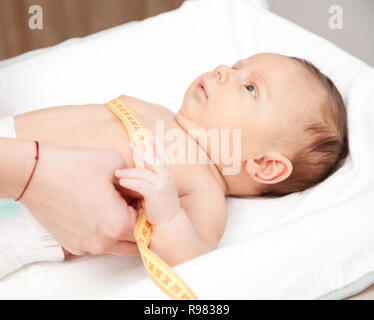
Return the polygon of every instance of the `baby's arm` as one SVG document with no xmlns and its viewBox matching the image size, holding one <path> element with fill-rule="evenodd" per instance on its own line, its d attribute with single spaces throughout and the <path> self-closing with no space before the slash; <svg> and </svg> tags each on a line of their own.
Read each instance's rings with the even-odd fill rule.
<svg viewBox="0 0 374 320">
<path fill-rule="evenodd" d="M 150 249 L 154 252 L 170 265 L 173 266 L 177 265 L 209 252 L 215 249 L 216 245 L 212 243 L 209 244 L 201 239 L 196 232 L 192 223 L 184 209 L 180 209 L 176 215 L 168 222 L 160 226 L 153 226 L 153 233 L 150 245 Z"/>
<path fill-rule="evenodd" d="M 181 198 L 181 204 L 183 208 L 169 222 L 161 226 L 154 226 L 152 239 L 150 248 L 171 265 L 174 266 L 216 249 L 219 241 L 223 233 L 223 230 L 217 230 L 217 226 L 224 224 L 215 220 L 223 216 L 217 212 L 220 210 L 225 210 L 226 206 L 224 198 L 207 191 L 202 191 L 190 194 Z M 187 216 L 186 212 L 190 213 Z"/>
<path fill-rule="evenodd" d="M 207 210 L 212 210 L 212 199 L 206 201 L 201 194 L 190 194 L 182 199 L 182 208 L 172 174 L 166 163 L 156 164 L 153 159 L 147 158 L 147 154 L 139 148 L 132 147 L 135 155 L 146 164 L 146 169 L 126 169 L 116 172 L 117 177 L 120 178 L 120 185 L 126 188 L 137 192 L 143 196 L 145 200 L 145 207 L 147 218 L 153 227 L 153 233 L 150 248 L 169 264 L 173 266 L 179 264 L 215 249 L 219 238 L 218 236 L 219 232 L 214 229 L 215 223 L 210 224 L 206 219 L 199 218 L 200 225 L 197 230 L 197 222 L 192 221 L 186 212 L 195 217 L 212 217 L 214 212 L 209 213 Z M 192 211 L 196 211 L 194 215 Z"/>
</svg>

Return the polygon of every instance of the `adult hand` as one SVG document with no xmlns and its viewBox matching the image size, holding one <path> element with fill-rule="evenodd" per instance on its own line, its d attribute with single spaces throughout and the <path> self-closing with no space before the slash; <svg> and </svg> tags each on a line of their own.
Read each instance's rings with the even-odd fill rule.
<svg viewBox="0 0 374 320">
<path fill-rule="evenodd" d="M 44 228 L 49 231 L 60 244 L 68 251 L 76 255 L 80 255 L 88 253 L 97 254 L 103 254 L 108 253 L 120 255 L 131 255 L 138 254 L 138 250 L 132 234 L 136 219 L 136 210 L 128 204 L 116 189 L 115 184 L 119 182 L 114 176 L 114 171 L 119 168 L 126 168 L 126 163 L 119 153 L 115 151 L 81 147 L 58 147 L 40 142 L 39 161 L 35 173 L 21 201 L 25 205 Z"/>
</svg>

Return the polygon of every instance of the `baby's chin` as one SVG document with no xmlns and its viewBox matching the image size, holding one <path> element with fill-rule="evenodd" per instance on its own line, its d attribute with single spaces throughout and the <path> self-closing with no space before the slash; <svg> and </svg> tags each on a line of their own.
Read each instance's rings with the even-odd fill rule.
<svg viewBox="0 0 374 320">
<path fill-rule="evenodd" d="M 179 110 L 178 111 L 179 114 L 188 119 L 193 119 L 196 115 L 198 110 L 197 105 L 193 98 L 191 98 L 189 94 L 186 94 L 184 97 L 182 104 Z"/>
<path fill-rule="evenodd" d="M 203 111 L 205 106 L 207 102 L 207 99 L 205 98 L 203 93 L 195 89 L 197 88 L 191 88 L 191 90 L 188 90 L 185 95 L 183 101 L 180 111 L 186 118 L 193 119 L 197 119 Z"/>
<path fill-rule="evenodd" d="M 196 126 L 193 116 L 190 113 L 183 103 L 181 107 L 176 114 L 175 119 L 178 124 L 185 130 L 188 131 L 188 129 L 195 128 Z"/>
</svg>

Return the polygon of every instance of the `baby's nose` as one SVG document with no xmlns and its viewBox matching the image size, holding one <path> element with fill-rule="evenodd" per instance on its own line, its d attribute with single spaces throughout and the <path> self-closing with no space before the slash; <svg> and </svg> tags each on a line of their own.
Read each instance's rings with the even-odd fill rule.
<svg viewBox="0 0 374 320">
<path fill-rule="evenodd" d="M 219 65 L 214 69 L 214 73 L 217 74 L 218 78 L 218 80 L 222 83 L 227 82 L 229 78 L 230 68 L 226 65 Z"/>
</svg>

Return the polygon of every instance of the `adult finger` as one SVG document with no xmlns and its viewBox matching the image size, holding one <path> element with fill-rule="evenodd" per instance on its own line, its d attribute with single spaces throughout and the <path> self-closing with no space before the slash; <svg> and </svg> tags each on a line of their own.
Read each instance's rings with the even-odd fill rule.
<svg viewBox="0 0 374 320">
<path fill-rule="evenodd" d="M 113 197 L 111 197 L 109 202 L 109 207 L 106 207 L 105 222 L 102 226 L 102 230 L 104 231 L 105 235 L 112 239 L 117 240 L 134 240 L 133 235 L 132 235 L 136 220 L 137 216 L 137 211 L 133 207 L 128 205 L 126 201 L 118 192 L 114 190 Z"/>
<path fill-rule="evenodd" d="M 139 255 L 139 250 L 136 243 L 135 242 L 125 241 L 119 241 L 113 244 L 113 246 L 109 249 L 109 253 L 116 255 L 123 256 L 130 256 Z"/>
</svg>

